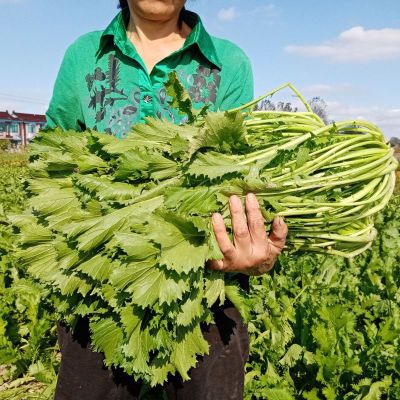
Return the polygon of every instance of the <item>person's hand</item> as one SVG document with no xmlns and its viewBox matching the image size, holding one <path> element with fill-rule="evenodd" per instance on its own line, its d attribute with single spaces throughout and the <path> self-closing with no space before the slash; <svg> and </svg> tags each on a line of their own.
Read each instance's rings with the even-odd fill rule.
<svg viewBox="0 0 400 400">
<path fill-rule="evenodd" d="M 226 272 L 239 272 L 248 275 L 260 275 L 272 269 L 276 259 L 284 247 L 288 230 L 287 226 L 281 217 L 277 217 L 273 220 L 271 232 L 267 235 L 264 224 L 264 219 L 261 213 L 259 204 L 255 195 L 251 193 L 246 196 L 246 216 L 240 200 L 237 196 L 230 196 L 229 203 L 232 222 L 233 236 L 233 244 L 228 235 L 224 221 L 221 215 L 217 213 L 213 214 L 212 221 L 215 235 L 217 242 L 224 257 L 222 260 L 210 260 L 208 265 L 210 269 Z"/>
</svg>

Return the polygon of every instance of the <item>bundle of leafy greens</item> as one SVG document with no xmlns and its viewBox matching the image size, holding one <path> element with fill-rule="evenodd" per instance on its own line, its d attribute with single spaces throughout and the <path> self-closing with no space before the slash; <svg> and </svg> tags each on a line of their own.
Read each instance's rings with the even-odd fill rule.
<svg viewBox="0 0 400 400">
<path fill-rule="evenodd" d="M 252 111 L 251 107 L 257 100 L 233 111 L 212 113 L 192 111 L 190 100 L 175 78 L 171 76 L 174 102 L 188 116 L 189 124 L 178 126 L 166 121 L 148 118 L 145 124 L 136 125 L 124 141 L 92 131 L 78 132 L 55 130 L 40 133 L 30 148 L 29 211 L 11 218 L 20 231 L 19 259 L 32 275 L 53 291 L 59 317 L 72 325 L 78 317 L 89 317 L 92 343 L 96 350 L 104 352 L 106 366 L 119 366 L 136 378 L 153 385 L 163 383 L 169 374 L 179 373 L 184 380 L 189 379 L 188 370 L 196 364 L 197 357 L 208 353 L 208 344 L 203 337 L 200 326 L 213 321 L 212 306 L 229 299 L 246 315 L 246 298 L 230 275 L 209 271 L 203 267 L 207 260 L 222 257 L 213 235 L 210 214 L 221 212 L 229 227 L 228 197 L 234 193 L 242 197 L 249 192 L 257 193 L 268 225 L 276 214 L 284 216 L 289 226 L 288 251 L 315 251 L 352 257 L 370 246 L 375 234 L 371 217 L 387 203 L 393 190 L 396 162 L 379 129 L 365 121 L 347 121 L 327 126 L 309 109 L 302 113 Z"/>
</svg>

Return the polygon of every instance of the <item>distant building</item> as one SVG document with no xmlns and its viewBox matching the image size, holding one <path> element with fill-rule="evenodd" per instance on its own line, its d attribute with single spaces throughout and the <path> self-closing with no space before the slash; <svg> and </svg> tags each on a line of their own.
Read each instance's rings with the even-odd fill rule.
<svg viewBox="0 0 400 400">
<path fill-rule="evenodd" d="M 0 111 L 0 139 L 7 139 L 17 144 L 21 144 L 25 146 L 45 125 L 46 121 L 45 115 L 35 114 L 21 113 L 13 111 L 12 113 Z"/>
<path fill-rule="evenodd" d="M 6 138 L 10 139 L 18 135 L 19 129 L 18 130 L 19 127 L 15 117 L 14 117 L 6 111 L 4 112 L 0 111 L 0 138 Z"/>
</svg>

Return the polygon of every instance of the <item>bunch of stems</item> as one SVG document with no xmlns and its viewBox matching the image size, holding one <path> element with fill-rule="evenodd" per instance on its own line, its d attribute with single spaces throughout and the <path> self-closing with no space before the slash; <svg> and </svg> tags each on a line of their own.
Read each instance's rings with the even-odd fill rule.
<svg viewBox="0 0 400 400">
<path fill-rule="evenodd" d="M 289 226 L 289 236 L 287 242 L 289 248 L 310 251 L 316 251 L 350 257 L 357 255 L 370 246 L 376 234 L 373 224 L 373 216 L 387 205 L 395 186 L 395 173 L 398 163 L 394 156 L 393 150 L 386 142 L 384 135 L 378 127 L 364 120 L 348 120 L 326 125 L 312 110 L 300 93 L 290 84 L 286 84 L 263 96 L 230 112 L 244 112 L 248 143 L 258 149 L 242 156 L 238 163 L 244 165 L 256 165 L 260 167 L 259 176 L 264 185 L 260 184 L 252 188 L 263 205 L 264 215 L 270 219 L 272 215 L 283 216 Z M 291 112 L 264 110 L 253 111 L 252 107 L 265 97 L 272 95 L 287 87 L 291 88 L 306 108 L 306 112 Z M 274 165 L 273 160 L 284 151 L 298 154 L 300 147 L 312 144 L 303 161 L 293 157 L 282 165 Z M 246 188 L 242 193 L 233 191 L 239 195 L 245 195 Z"/>
</svg>

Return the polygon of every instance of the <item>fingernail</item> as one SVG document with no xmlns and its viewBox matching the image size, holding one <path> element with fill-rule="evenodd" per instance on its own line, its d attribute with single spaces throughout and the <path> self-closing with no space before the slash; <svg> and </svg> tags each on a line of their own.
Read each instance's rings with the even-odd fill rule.
<svg viewBox="0 0 400 400">
<path fill-rule="evenodd" d="M 249 201 L 254 204 L 257 203 L 258 203 L 256 196 L 252 193 L 248 193 L 246 196 L 248 201 Z"/>
<path fill-rule="evenodd" d="M 214 223 L 215 222 L 218 223 L 222 221 L 223 223 L 223 218 L 221 214 L 217 213 L 215 213 L 212 215 L 212 219 Z"/>
<path fill-rule="evenodd" d="M 237 207 L 241 206 L 241 202 L 238 196 L 234 195 L 232 195 L 229 200 L 231 205 L 235 207 Z"/>
</svg>

